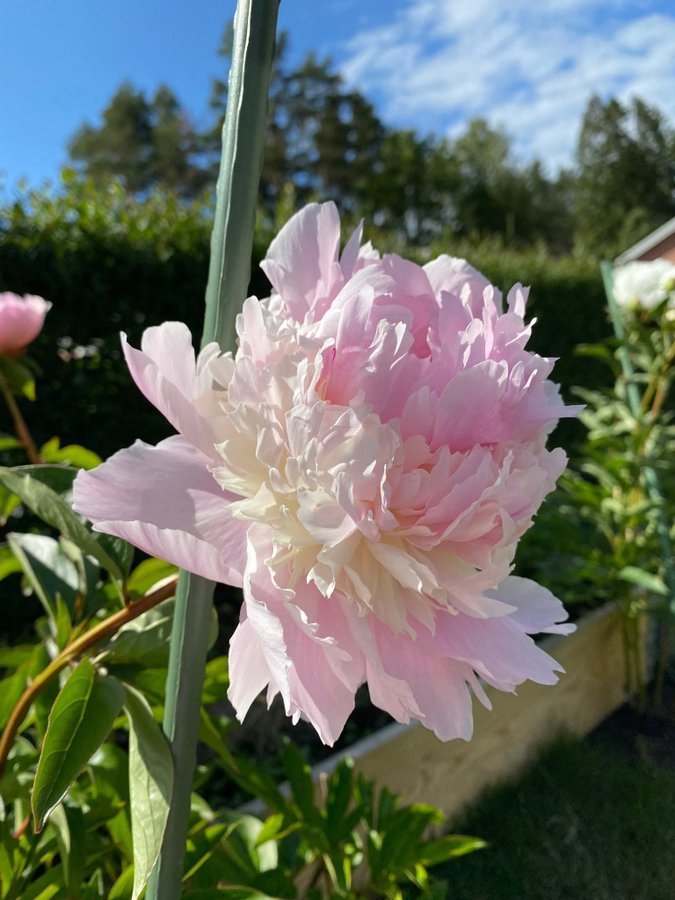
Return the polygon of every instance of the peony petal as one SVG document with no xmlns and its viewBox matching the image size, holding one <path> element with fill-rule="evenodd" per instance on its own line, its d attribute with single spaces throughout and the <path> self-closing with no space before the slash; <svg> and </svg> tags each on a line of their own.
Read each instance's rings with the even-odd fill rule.
<svg viewBox="0 0 675 900">
<path fill-rule="evenodd" d="M 288 313 L 299 322 L 303 322 L 322 295 L 331 295 L 335 285 L 341 281 L 341 271 L 337 261 L 340 241 L 340 219 L 334 203 L 314 204 L 308 205 L 290 219 L 271 243 L 266 258 L 260 265 L 278 294 L 282 297 Z"/>
<path fill-rule="evenodd" d="M 373 629 L 375 633 L 379 659 L 382 669 L 389 676 L 408 685 L 419 712 L 416 716 L 443 741 L 458 738 L 469 740 L 473 732 L 472 700 L 467 681 L 470 676 L 470 667 L 451 658 L 432 656 L 416 642 L 393 632 L 379 623 L 373 623 Z"/>
<path fill-rule="evenodd" d="M 250 677 L 253 664 L 264 660 L 264 679 L 258 672 L 254 677 L 254 686 L 259 688 L 269 684 L 268 697 L 280 693 L 284 700 L 287 714 L 304 718 L 314 726 L 324 743 L 332 745 L 340 734 L 354 706 L 354 692 L 363 679 L 364 665 L 356 645 L 352 641 L 351 654 L 344 647 L 349 633 L 342 618 L 339 606 L 334 603 L 328 615 L 320 626 L 311 622 L 305 611 L 318 608 L 317 601 L 323 599 L 314 585 L 299 584 L 294 591 L 278 589 L 262 559 L 269 540 L 268 530 L 261 526 L 252 526 L 248 548 L 248 563 L 244 583 L 246 620 L 237 630 L 231 658 L 231 687 L 229 695 L 240 719 L 244 716 L 253 697 L 253 687 L 239 685 L 240 680 Z"/>
<path fill-rule="evenodd" d="M 156 448 L 138 441 L 131 447 L 116 454 L 96 469 L 88 472 L 81 471 L 75 480 L 73 501 L 75 510 L 92 521 L 95 530 L 113 534 L 131 542 L 145 551 L 212 580 L 240 586 L 245 565 L 246 524 L 231 517 L 228 504 L 236 497 L 223 491 L 208 472 L 209 460 L 180 437 L 161 442 Z"/>
<path fill-rule="evenodd" d="M 554 684 L 558 680 L 555 673 L 564 671 L 558 663 L 536 645 L 530 637 L 524 633 L 511 616 L 488 619 L 478 619 L 460 613 L 454 616 L 438 612 L 436 630 L 432 640 L 420 631 L 420 643 L 430 653 L 443 654 L 470 665 L 485 680 L 502 690 L 510 690 L 528 679 L 543 684 Z"/>
<path fill-rule="evenodd" d="M 577 628 L 574 624 L 565 622 L 569 615 L 562 604 L 548 589 L 529 579 L 510 575 L 494 589 L 489 592 L 492 597 L 516 607 L 516 611 L 508 618 L 528 634 L 545 633 L 569 634 Z"/>
<path fill-rule="evenodd" d="M 183 323 L 168 322 L 159 326 L 147 329 L 143 336 L 141 350 L 130 347 L 123 333 L 122 346 L 126 361 L 133 379 L 146 398 L 167 418 L 169 422 L 193 444 L 213 459 L 217 459 L 214 449 L 215 443 L 219 440 L 218 419 L 206 419 L 194 406 L 200 391 L 196 360 L 189 330 Z"/>
</svg>

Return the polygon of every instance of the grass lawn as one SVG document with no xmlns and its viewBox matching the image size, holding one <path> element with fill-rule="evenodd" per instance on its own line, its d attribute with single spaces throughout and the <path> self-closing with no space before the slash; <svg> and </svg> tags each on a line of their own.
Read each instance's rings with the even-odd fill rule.
<svg viewBox="0 0 675 900">
<path fill-rule="evenodd" d="M 489 847 L 432 872 L 437 877 L 447 878 L 449 900 L 675 900 L 675 769 L 645 765 L 621 755 L 607 745 L 567 739 L 547 750 L 518 781 L 490 792 L 459 822 L 453 823 L 453 831 L 479 836 L 489 842 Z"/>
</svg>

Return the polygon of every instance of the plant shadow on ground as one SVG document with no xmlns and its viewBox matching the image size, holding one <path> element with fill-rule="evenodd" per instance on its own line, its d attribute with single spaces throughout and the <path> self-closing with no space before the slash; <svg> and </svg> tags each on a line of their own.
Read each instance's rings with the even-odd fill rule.
<svg viewBox="0 0 675 900">
<path fill-rule="evenodd" d="M 628 705 L 609 718 L 586 740 L 564 738 L 543 752 L 529 770 L 516 781 L 488 792 L 461 820 L 453 823 L 453 830 L 480 836 L 490 844 L 486 850 L 469 856 L 450 867 L 434 870 L 435 877 L 448 878 L 449 896 L 456 900 L 673 900 L 675 896 L 675 718 L 638 716 Z M 671 688 L 670 709 L 675 695 Z"/>
</svg>

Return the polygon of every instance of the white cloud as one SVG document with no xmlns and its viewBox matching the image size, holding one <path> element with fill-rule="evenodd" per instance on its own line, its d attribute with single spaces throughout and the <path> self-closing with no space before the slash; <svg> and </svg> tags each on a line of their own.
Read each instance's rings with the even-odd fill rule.
<svg viewBox="0 0 675 900">
<path fill-rule="evenodd" d="M 513 137 L 516 151 L 525 158 L 538 156 L 552 169 L 571 161 L 585 104 L 592 93 L 624 99 L 637 95 L 659 108 L 671 121 L 675 121 L 675 13 L 659 11 L 652 0 L 550 0 L 538 6 L 527 0 L 407 0 L 385 25 L 359 32 L 348 43 L 342 68 L 345 78 L 376 100 L 385 120 L 393 124 L 452 134 L 471 117 L 482 116 L 506 129 Z"/>
</svg>

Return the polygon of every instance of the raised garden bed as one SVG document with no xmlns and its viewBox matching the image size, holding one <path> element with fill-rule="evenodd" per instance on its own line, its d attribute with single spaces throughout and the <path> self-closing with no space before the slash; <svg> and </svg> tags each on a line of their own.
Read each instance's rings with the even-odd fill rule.
<svg viewBox="0 0 675 900">
<path fill-rule="evenodd" d="M 474 704 L 475 732 L 470 743 L 459 740 L 443 743 L 418 723 L 410 725 L 391 724 L 314 767 L 317 779 L 333 768 L 342 756 L 351 756 L 355 761 L 357 770 L 400 794 L 403 801 L 430 803 L 442 809 L 450 818 L 455 817 L 487 787 L 498 783 L 520 771 L 533 758 L 540 747 L 560 734 L 585 735 L 626 700 L 625 668 L 619 611 L 613 604 L 587 614 L 578 621 L 576 632 L 567 637 L 549 636 L 541 644 L 567 671 L 553 687 L 526 682 L 515 696 L 487 688 L 494 709 L 486 710 L 479 703 Z"/>
</svg>

